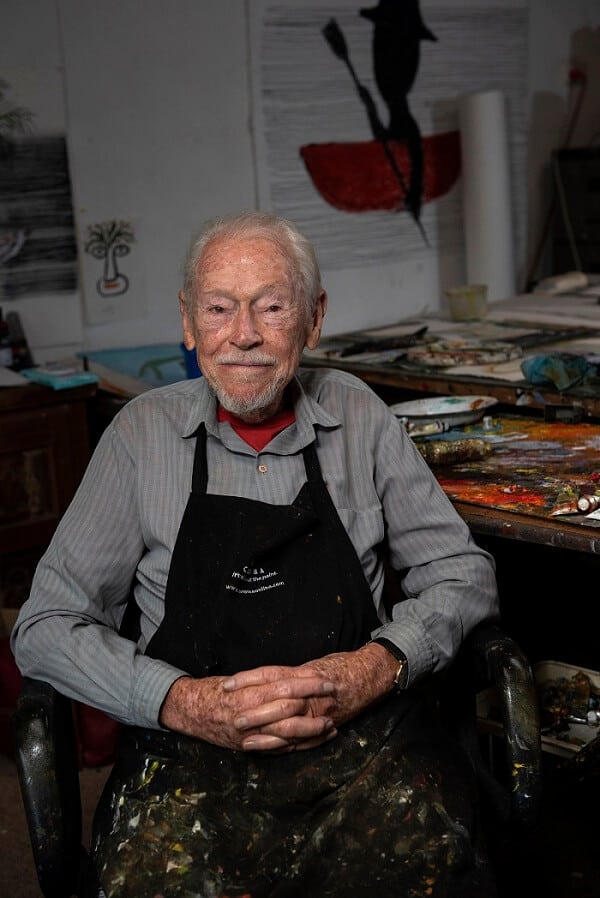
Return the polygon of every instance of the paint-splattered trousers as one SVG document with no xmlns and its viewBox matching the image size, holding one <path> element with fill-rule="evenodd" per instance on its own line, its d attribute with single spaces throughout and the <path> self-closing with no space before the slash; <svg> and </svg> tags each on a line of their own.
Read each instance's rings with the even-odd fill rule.
<svg viewBox="0 0 600 898">
<path fill-rule="evenodd" d="M 149 730 L 129 730 L 95 817 L 94 859 L 107 898 L 307 898 L 379 896 L 410 898 L 492 898 L 495 894 L 480 837 L 474 775 L 460 749 L 449 741 L 431 708 L 403 693 L 341 728 L 336 739 L 310 751 L 281 754 L 231 752 L 206 743 Z"/>
</svg>

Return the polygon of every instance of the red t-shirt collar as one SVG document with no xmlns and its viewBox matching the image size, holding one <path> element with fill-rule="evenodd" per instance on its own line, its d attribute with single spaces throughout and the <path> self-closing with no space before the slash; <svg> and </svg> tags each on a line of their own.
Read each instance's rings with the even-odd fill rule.
<svg viewBox="0 0 600 898">
<path fill-rule="evenodd" d="M 250 423 L 243 421 L 238 417 L 225 409 L 219 404 L 217 410 L 217 418 L 219 422 L 229 422 L 234 431 L 247 443 L 257 451 L 261 451 L 275 435 L 289 426 L 295 419 L 295 413 L 293 408 L 284 408 L 267 420 L 259 423 Z"/>
</svg>

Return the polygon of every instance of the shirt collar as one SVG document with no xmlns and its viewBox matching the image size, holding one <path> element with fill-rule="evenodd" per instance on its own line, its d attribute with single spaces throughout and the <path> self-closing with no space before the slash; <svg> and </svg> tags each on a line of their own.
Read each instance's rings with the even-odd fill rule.
<svg viewBox="0 0 600 898">
<path fill-rule="evenodd" d="M 341 426 L 341 420 L 329 412 L 319 404 L 317 399 L 307 393 L 300 378 L 295 376 L 291 384 L 298 431 L 302 447 L 313 441 L 316 427 L 331 429 Z M 217 419 L 217 408 L 216 397 L 205 378 L 201 377 L 194 379 L 193 384 L 197 385 L 192 406 L 182 431 L 182 437 L 188 438 L 194 435 L 201 423 L 205 424 L 208 433 L 219 438 L 219 423 Z"/>
</svg>

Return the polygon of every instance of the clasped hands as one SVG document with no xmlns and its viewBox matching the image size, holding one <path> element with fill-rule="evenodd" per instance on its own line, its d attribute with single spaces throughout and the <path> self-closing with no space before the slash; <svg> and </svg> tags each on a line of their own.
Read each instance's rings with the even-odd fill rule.
<svg viewBox="0 0 600 898">
<path fill-rule="evenodd" d="M 338 726 L 350 719 L 390 690 L 397 665 L 393 655 L 381 645 L 370 643 L 355 651 L 335 653 L 299 666 L 264 666 L 240 672 L 228 677 L 215 676 L 198 679 L 185 676 L 173 682 L 161 709 L 160 722 L 166 727 L 234 750 L 280 752 L 309 749 L 335 738 Z"/>
</svg>

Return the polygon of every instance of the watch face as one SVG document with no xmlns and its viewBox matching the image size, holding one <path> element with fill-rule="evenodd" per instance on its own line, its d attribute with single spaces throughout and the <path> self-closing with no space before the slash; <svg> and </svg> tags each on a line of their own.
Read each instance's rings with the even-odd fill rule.
<svg viewBox="0 0 600 898">
<path fill-rule="evenodd" d="M 407 662 L 403 660 L 400 662 L 394 678 L 394 683 L 396 687 L 400 689 L 404 687 L 406 682 L 407 674 Z"/>
</svg>

